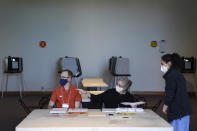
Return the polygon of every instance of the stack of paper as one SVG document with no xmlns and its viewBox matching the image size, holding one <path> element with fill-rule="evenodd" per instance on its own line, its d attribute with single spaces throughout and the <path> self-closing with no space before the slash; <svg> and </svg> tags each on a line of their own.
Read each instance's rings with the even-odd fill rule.
<svg viewBox="0 0 197 131">
<path fill-rule="evenodd" d="M 111 113 L 115 113 L 116 111 L 116 109 L 114 108 L 102 108 L 102 112 Z"/>
<path fill-rule="evenodd" d="M 106 113 L 102 112 L 88 112 L 88 116 L 106 116 Z"/>
<path fill-rule="evenodd" d="M 143 101 L 139 101 L 141 102 L 123 102 L 120 104 L 126 105 L 130 105 L 131 107 L 143 104 L 145 104 L 145 102 Z"/>
<path fill-rule="evenodd" d="M 55 114 L 65 114 L 66 113 L 68 109 L 66 108 L 54 108 L 50 110 L 50 113 Z"/>
<path fill-rule="evenodd" d="M 144 109 L 140 108 L 116 108 L 116 113 L 131 113 L 144 112 Z"/>
<path fill-rule="evenodd" d="M 88 109 L 86 108 L 72 108 L 74 109 L 69 109 L 68 112 L 88 112 Z"/>
<path fill-rule="evenodd" d="M 135 108 L 136 112 L 144 112 L 144 109 L 142 108 Z"/>
</svg>

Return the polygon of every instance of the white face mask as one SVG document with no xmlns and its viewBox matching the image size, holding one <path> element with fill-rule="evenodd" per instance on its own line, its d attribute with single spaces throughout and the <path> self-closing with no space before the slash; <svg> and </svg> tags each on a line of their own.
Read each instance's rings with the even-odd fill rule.
<svg viewBox="0 0 197 131">
<path fill-rule="evenodd" d="M 166 66 L 162 65 L 161 66 L 161 72 L 163 72 L 165 74 L 168 70 L 168 68 Z"/>
<path fill-rule="evenodd" d="M 120 93 L 121 92 L 123 91 L 123 88 L 120 88 L 120 87 L 116 85 L 116 91 Z"/>
</svg>

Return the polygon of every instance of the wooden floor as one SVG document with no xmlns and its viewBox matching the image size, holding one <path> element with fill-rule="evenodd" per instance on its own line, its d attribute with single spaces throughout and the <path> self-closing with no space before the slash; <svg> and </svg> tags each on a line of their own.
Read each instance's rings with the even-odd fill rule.
<svg viewBox="0 0 197 131">
<path fill-rule="evenodd" d="M 0 106 L 1 104 L 0 111 L 0 131 L 15 131 L 15 127 L 27 116 L 27 114 L 22 107 L 18 101 L 19 97 L 19 95 L 8 95 L 1 98 L 0 99 Z M 193 97 L 190 97 L 190 101 L 192 105 L 193 113 L 191 116 L 190 123 L 190 131 L 197 131 L 197 98 Z M 24 95 L 23 98 L 24 102 L 29 106 L 38 106 L 38 101 L 41 100 L 39 99 L 45 95 Z M 144 96 L 148 102 L 148 106 L 152 106 L 157 103 L 160 99 L 164 99 L 162 95 L 146 95 Z M 161 111 L 162 106 L 160 106 L 156 113 L 165 119 L 166 119 L 166 117 Z"/>
</svg>

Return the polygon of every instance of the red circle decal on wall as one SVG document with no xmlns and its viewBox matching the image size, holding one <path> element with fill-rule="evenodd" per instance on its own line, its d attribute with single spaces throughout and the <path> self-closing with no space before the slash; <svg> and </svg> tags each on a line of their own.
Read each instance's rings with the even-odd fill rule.
<svg viewBox="0 0 197 131">
<path fill-rule="evenodd" d="M 43 48 L 46 47 L 46 41 L 40 41 L 39 44 L 39 46 Z"/>
</svg>

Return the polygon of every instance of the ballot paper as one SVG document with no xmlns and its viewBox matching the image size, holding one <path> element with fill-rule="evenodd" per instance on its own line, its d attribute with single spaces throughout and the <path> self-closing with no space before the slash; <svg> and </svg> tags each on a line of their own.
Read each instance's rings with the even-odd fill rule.
<svg viewBox="0 0 197 131">
<path fill-rule="evenodd" d="M 116 111 L 116 109 L 114 108 L 102 108 L 102 112 L 111 113 L 115 113 Z"/>
<path fill-rule="evenodd" d="M 106 113 L 104 112 L 88 112 L 88 116 L 98 116 L 105 117 L 106 115 Z"/>
<path fill-rule="evenodd" d="M 52 108 L 50 111 L 51 114 L 65 114 L 67 112 L 68 108 Z"/>
<path fill-rule="evenodd" d="M 142 108 L 135 108 L 135 111 L 138 112 L 144 112 L 144 109 Z"/>
<path fill-rule="evenodd" d="M 139 101 L 141 102 L 122 102 L 121 104 L 125 105 L 129 105 L 133 107 L 133 106 L 142 105 L 140 104 L 145 104 L 145 102 L 143 101 Z"/>
<path fill-rule="evenodd" d="M 82 99 L 82 102 L 90 102 L 92 101 L 88 98 L 86 99 Z"/>
<path fill-rule="evenodd" d="M 86 108 L 75 108 L 71 109 L 71 108 L 67 111 L 70 112 L 88 112 L 88 109 Z"/>
<path fill-rule="evenodd" d="M 140 108 L 116 108 L 116 113 L 137 113 L 144 112 L 144 109 Z"/>
</svg>

